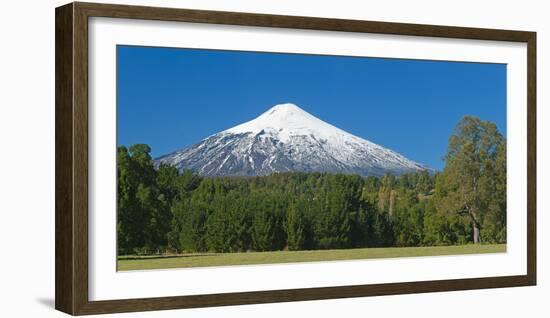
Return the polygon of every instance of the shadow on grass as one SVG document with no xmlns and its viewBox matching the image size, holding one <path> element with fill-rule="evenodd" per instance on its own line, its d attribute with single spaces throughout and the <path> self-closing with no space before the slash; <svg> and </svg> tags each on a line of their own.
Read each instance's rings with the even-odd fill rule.
<svg viewBox="0 0 550 318">
<path fill-rule="evenodd" d="M 218 256 L 218 254 L 191 254 L 189 255 L 168 255 L 140 256 L 120 256 L 116 259 L 119 261 L 128 260 L 146 260 L 165 259 L 180 258 L 197 257 Z"/>
</svg>

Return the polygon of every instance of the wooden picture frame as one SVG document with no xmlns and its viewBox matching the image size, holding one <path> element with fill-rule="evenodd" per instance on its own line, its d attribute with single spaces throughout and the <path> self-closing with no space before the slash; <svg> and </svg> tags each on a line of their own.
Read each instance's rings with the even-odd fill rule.
<svg viewBox="0 0 550 318">
<path fill-rule="evenodd" d="M 55 87 L 56 103 L 56 169 L 56 227 L 55 306 L 58 310 L 75 315 L 235 305 L 371 296 L 536 285 L 536 33 L 532 32 L 411 24 L 258 14 L 177 9 L 75 2 L 56 9 L 56 61 L 56 83 Z M 363 285 L 229 293 L 135 299 L 120 299 L 100 301 L 90 301 L 88 295 L 89 278 L 88 273 L 88 66 L 88 21 L 89 17 L 103 17 L 188 22 L 278 28 L 355 32 L 432 37 L 520 42 L 527 44 L 527 152 L 527 275 Z"/>
</svg>

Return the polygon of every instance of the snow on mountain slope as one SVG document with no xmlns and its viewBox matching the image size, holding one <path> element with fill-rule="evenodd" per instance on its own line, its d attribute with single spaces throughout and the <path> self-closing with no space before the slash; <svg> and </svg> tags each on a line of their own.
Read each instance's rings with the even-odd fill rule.
<svg viewBox="0 0 550 318">
<path fill-rule="evenodd" d="M 255 119 L 213 135 L 190 147 L 158 158 L 155 162 L 158 165 L 162 163 L 172 165 L 181 170 L 192 170 L 206 176 L 245 176 L 266 175 L 276 172 L 301 171 L 308 172 L 328 172 L 379 176 L 388 173 L 398 174 L 430 169 L 393 151 L 346 132 L 319 119 L 293 104 L 281 104 L 273 107 Z"/>
</svg>

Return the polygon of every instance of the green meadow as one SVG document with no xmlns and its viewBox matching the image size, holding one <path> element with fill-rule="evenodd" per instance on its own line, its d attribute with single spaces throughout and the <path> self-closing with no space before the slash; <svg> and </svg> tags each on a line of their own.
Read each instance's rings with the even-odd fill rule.
<svg viewBox="0 0 550 318">
<path fill-rule="evenodd" d="M 162 269 L 218 266 L 241 265 L 287 263 L 370 259 L 409 257 L 476 254 L 493 253 L 506 253 L 506 244 L 468 244 L 457 246 L 412 247 L 368 248 L 321 250 L 252 252 L 226 253 L 195 253 L 172 255 L 144 256 L 118 256 L 118 271 Z"/>
</svg>

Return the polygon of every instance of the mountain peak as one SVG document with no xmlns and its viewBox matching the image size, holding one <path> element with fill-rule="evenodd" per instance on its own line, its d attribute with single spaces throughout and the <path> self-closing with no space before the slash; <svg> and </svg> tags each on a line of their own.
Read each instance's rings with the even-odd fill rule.
<svg viewBox="0 0 550 318">
<path fill-rule="evenodd" d="M 270 108 L 259 116 L 254 119 L 224 131 L 228 133 L 246 133 L 257 134 L 263 131 L 266 131 L 277 136 L 279 141 L 286 142 L 294 136 L 299 136 L 314 135 L 326 139 L 336 135 L 342 135 L 347 133 L 317 118 L 296 105 L 292 103 L 285 103 L 276 105 Z"/>
<path fill-rule="evenodd" d="M 264 121 L 273 125 L 277 125 L 281 126 L 290 125 L 298 123 L 303 125 L 310 121 L 317 118 L 295 104 L 291 103 L 285 103 L 283 104 L 279 104 L 272 107 L 262 114 L 255 119 L 263 122 Z"/>
<path fill-rule="evenodd" d="M 259 116 L 285 116 L 300 115 L 306 113 L 307 115 L 307 112 L 306 112 L 295 104 L 291 103 L 285 103 L 281 104 L 278 104 L 272 107 L 265 112 L 261 115 Z"/>
</svg>

